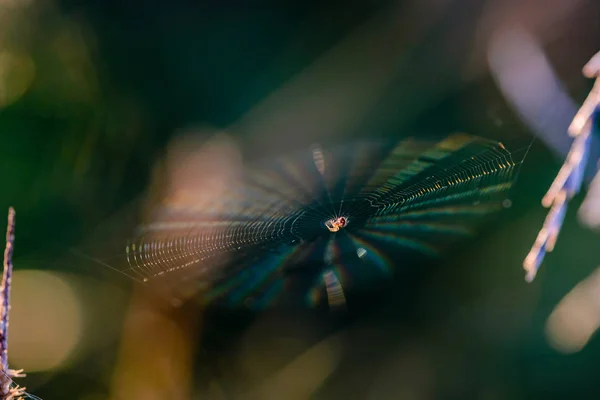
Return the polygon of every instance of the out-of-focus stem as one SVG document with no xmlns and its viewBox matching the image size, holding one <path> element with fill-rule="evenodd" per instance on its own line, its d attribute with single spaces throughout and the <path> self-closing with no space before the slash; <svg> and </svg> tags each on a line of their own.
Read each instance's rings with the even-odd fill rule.
<svg viewBox="0 0 600 400">
<path fill-rule="evenodd" d="M 579 192 L 582 185 L 591 145 L 592 132 L 595 128 L 594 120 L 597 116 L 600 105 L 600 51 L 586 64 L 583 70 L 585 76 L 596 79 L 594 86 L 568 128 L 568 133 L 575 138 L 570 151 L 562 168 L 542 201 L 543 207 L 550 207 L 551 211 L 546 219 L 542 228 L 539 233 L 535 243 L 525 260 L 523 266 L 527 273 L 526 279 L 529 283 L 533 280 L 546 253 L 552 251 L 562 225 L 567 206 L 567 201 Z M 589 215 L 591 199 L 586 199 L 583 206 Z M 586 213 L 580 213 L 580 217 L 585 215 Z"/>
<path fill-rule="evenodd" d="M 4 258 L 2 284 L 0 288 L 2 305 L 0 309 L 0 350 L 1 348 L 0 359 L 4 371 L 8 370 L 7 342 L 8 334 L 10 299 L 10 289 L 13 265 L 12 264 L 12 257 L 14 242 L 15 214 L 15 210 L 11 207 L 8 214 L 8 221 L 6 237 L 6 245 L 4 253 Z"/>
<path fill-rule="evenodd" d="M 8 335 L 10 302 L 10 294 L 12 274 L 13 267 L 12 260 L 14 241 L 15 219 L 15 209 L 9 208 L 6 238 L 6 244 L 4 256 L 2 284 L 0 288 L 1 297 L 0 318 L 0 361 L 1 365 L 0 378 L 0 399 L 5 400 L 10 400 L 19 398 L 25 394 L 25 387 L 12 386 L 12 378 L 19 377 L 23 377 L 22 370 L 10 370 L 8 367 Z"/>
</svg>

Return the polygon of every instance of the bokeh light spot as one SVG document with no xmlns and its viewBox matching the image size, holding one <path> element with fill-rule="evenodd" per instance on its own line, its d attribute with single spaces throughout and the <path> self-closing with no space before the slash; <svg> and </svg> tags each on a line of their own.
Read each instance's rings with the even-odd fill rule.
<svg viewBox="0 0 600 400">
<path fill-rule="evenodd" d="M 600 326 L 600 295 L 598 295 L 600 286 L 600 269 L 597 270 L 573 288 L 560 302 L 553 311 L 547 321 L 546 328 L 546 333 L 549 345 L 559 352 L 568 354 L 577 352 L 583 349 Z"/>
<path fill-rule="evenodd" d="M 58 274 L 33 270 L 22 270 L 14 272 L 11 300 L 10 330 L 9 332 L 10 364 L 17 368 L 22 368 L 29 372 L 52 370 L 64 364 L 69 358 L 79 341 L 82 328 L 82 316 L 79 302 L 75 292 L 65 277 Z"/>
<path fill-rule="evenodd" d="M 19 55 L 5 51 L 0 51 L 0 107 L 5 107 L 19 100 L 28 90 L 32 84 L 35 73 L 35 66 L 31 58 L 26 55 Z"/>
</svg>

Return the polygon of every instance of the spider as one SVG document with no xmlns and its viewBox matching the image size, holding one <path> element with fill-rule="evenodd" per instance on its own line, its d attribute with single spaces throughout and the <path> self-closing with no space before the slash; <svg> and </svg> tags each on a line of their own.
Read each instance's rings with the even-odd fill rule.
<svg viewBox="0 0 600 400">
<path fill-rule="evenodd" d="M 342 228 L 343 228 L 347 225 L 348 221 L 347 217 L 341 216 L 340 217 L 336 217 L 326 221 L 325 225 L 330 232 L 337 232 Z"/>
</svg>

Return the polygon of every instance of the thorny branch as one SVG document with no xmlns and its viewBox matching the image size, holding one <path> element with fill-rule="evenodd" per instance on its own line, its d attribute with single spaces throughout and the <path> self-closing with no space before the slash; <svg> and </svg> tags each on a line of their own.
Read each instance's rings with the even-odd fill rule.
<svg viewBox="0 0 600 400">
<path fill-rule="evenodd" d="M 568 201 L 580 191 L 583 182 L 585 169 L 587 164 L 594 126 L 600 107 L 600 51 L 586 64 L 582 73 L 587 77 L 596 79 L 593 88 L 576 115 L 568 129 L 568 134 L 574 138 L 571 148 L 563 165 L 548 191 L 542 200 L 542 205 L 550 210 L 532 248 L 526 258 L 523 265 L 526 272 L 526 279 L 529 283 L 534 279 L 546 253 L 552 251 L 556 242 L 566 211 Z M 599 172 L 594 182 L 599 179 Z"/>
<path fill-rule="evenodd" d="M 7 343 L 9 322 L 10 300 L 10 292 L 13 266 L 12 263 L 12 256 L 14 244 L 15 216 L 15 210 L 11 207 L 8 214 L 8 222 L 6 238 L 6 245 L 4 254 L 4 258 L 2 282 L 0 289 L 0 361 L 1 365 L 0 378 L 0 400 L 16 400 L 21 398 L 26 395 L 25 388 L 14 385 L 12 379 L 19 377 L 25 377 L 21 370 L 12 370 L 8 368 L 8 348 Z"/>
</svg>

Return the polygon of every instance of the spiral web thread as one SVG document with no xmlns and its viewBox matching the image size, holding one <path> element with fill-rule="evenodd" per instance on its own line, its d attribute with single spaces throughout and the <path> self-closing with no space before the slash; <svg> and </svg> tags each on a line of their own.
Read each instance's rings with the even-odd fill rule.
<svg viewBox="0 0 600 400">
<path fill-rule="evenodd" d="M 123 263 L 116 267 L 139 280 L 180 291 L 187 287 L 203 291 L 207 300 L 226 298 L 233 304 L 251 299 L 264 306 L 270 303 L 290 285 L 286 271 L 305 262 L 321 261 L 325 267 L 308 289 L 309 302 L 317 301 L 332 286 L 341 286 L 353 273 L 358 258 L 368 267 L 385 273 L 393 263 L 385 253 L 389 246 L 434 256 L 457 239 L 471 234 L 483 217 L 507 206 L 507 196 L 522 160 L 515 162 L 512 154 L 500 143 L 464 134 L 455 134 L 438 143 L 409 139 L 394 143 L 367 143 L 342 146 L 330 153 L 317 147 L 312 151 L 262 164 L 250 169 L 238 180 L 229 183 L 218 199 L 200 199 L 191 207 L 171 207 L 164 203 L 151 222 L 139 227 L 136 237 L 125 246 Z M 337 216 L 347 216 L 349 226 L 336 234 L 330 234 L 324 227 L 324 222 Z M 344 259 L 351 252 L 351 268 Z"/>
</svg>

